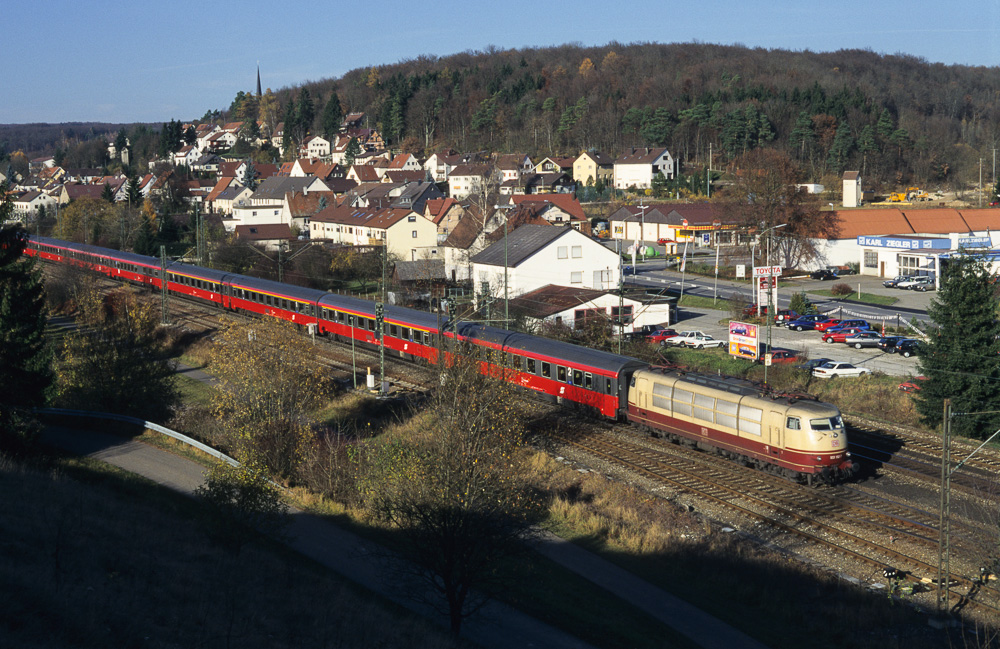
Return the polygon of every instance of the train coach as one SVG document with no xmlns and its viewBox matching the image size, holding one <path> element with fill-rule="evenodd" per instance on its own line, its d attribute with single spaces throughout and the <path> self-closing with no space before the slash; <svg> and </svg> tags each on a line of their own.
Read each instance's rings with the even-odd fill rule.
<svg viewBox="0 0 1000 649">
<path fill-rule="evenodd" d="M 669 368 L 651 368 L 633 372 L 628 397 L 628 420 L 651 432 L 691 443 L 703 449 L 721 454 L 759 469 L 779 473 L 796 480 L 833 482 L 850 476 L 856 469 L 847 450 L 847 439 L 841 414 L 835 406 L 808 397 L 767 393 L 751 382 L 739 379 L 691 373 Z"/>
</svg>

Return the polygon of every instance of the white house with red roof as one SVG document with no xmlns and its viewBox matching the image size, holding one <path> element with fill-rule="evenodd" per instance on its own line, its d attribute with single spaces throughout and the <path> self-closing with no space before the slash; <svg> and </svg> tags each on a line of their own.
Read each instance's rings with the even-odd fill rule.
<svg viewBox="0 0 1000 649">
<path fill-rule="evenodd" d="M 172 161 L 175 166 L 186 166 L 191 167 L 201 156 L 201 152 L 199 152 L 197 148 L 191 145 L 186 145 L 172 155 Z"/>
<path fill-rule="evenodd" d="M 310 158 L 325 158 L 331 155 L 331 142 L 319 135 L 310 135 L 304 139 L 300 147 L 300 156 Z"/>
<path fill-rule="evenodd" d="M 424 249 L 436 246 L 437 237 L 436 226 L 418 213 L 406 208 L 367 208 L 344 205 L 328 207 L 313 216 L 310 221 L 310 239 L 315 240 L 326 240 L 338 243 L 356 246 L 386 245 L 389 252 L 394 253 L 404 260 L 412 261 L 417 260 Z"/>
</svg>

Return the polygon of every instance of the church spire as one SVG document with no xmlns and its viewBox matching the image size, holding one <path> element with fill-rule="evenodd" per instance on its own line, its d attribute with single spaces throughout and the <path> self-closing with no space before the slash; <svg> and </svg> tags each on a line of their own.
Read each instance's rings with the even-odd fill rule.
<svg viewBox="0 0 1000 649">
<path fill-rule="evenodd" d="M 258 99 L 262 96 L 261 87 L 259 68 L 259 63 L 258 61 L 257 70 L 257 78 L 256 95 Z"/>
</svg>

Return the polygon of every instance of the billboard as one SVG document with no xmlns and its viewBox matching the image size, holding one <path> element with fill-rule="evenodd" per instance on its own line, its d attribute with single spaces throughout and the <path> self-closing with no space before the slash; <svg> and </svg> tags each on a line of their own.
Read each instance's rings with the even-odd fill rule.
<svg viewBox="0 0 1000 649">
<path fill-rule="evenodd" d="M 729 322 L 729 353 L 734 356 L 754 360 L 758 358 L 759 325 L 735 321 Z"/>
</svg>

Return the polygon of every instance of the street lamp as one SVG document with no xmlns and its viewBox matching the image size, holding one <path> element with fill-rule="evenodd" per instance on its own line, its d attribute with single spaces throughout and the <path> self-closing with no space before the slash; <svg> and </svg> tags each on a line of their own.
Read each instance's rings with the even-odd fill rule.
<svg viewBox="0 0 1000 649">
<path fill-rule="evenodd" d="M 722 222 L 717 220 L 713 222 L 714 236 L 714 243 L 716 247 L 715 274 L 715 282 L 714 291 L 713 306 L 717 305 L 718 291 L 719 259 L 720 244 L 719 243 L 719 230 Z"/>
<path fill-rule="evenodd" d="M 770 352 L 772 340 L 771 336 L 772 332 L 773 312 L 772 300 L 776 281 L 774 275 L 770 274 L 771 263 L 770 258 L 771 246 L 773 235 L 769 235 L 767 240 L 766 249 L 766 262 L 768 273 L 767 311 L 765 315 L 767 330 L 767 353 Z M 762 234 L 768 234 L 779 228 L 785 227 L 789 224 L 785 223 L 776 225 L 764 230 Z M 764 368 L 764 384 L 767 385 L 767 375 L 768 365 L 765 361 Z M 760 301 L 758 295 L 758 313 L 760 308 Z M 754 281 L 757 281 L 756 276 Z"/>
</svg>

